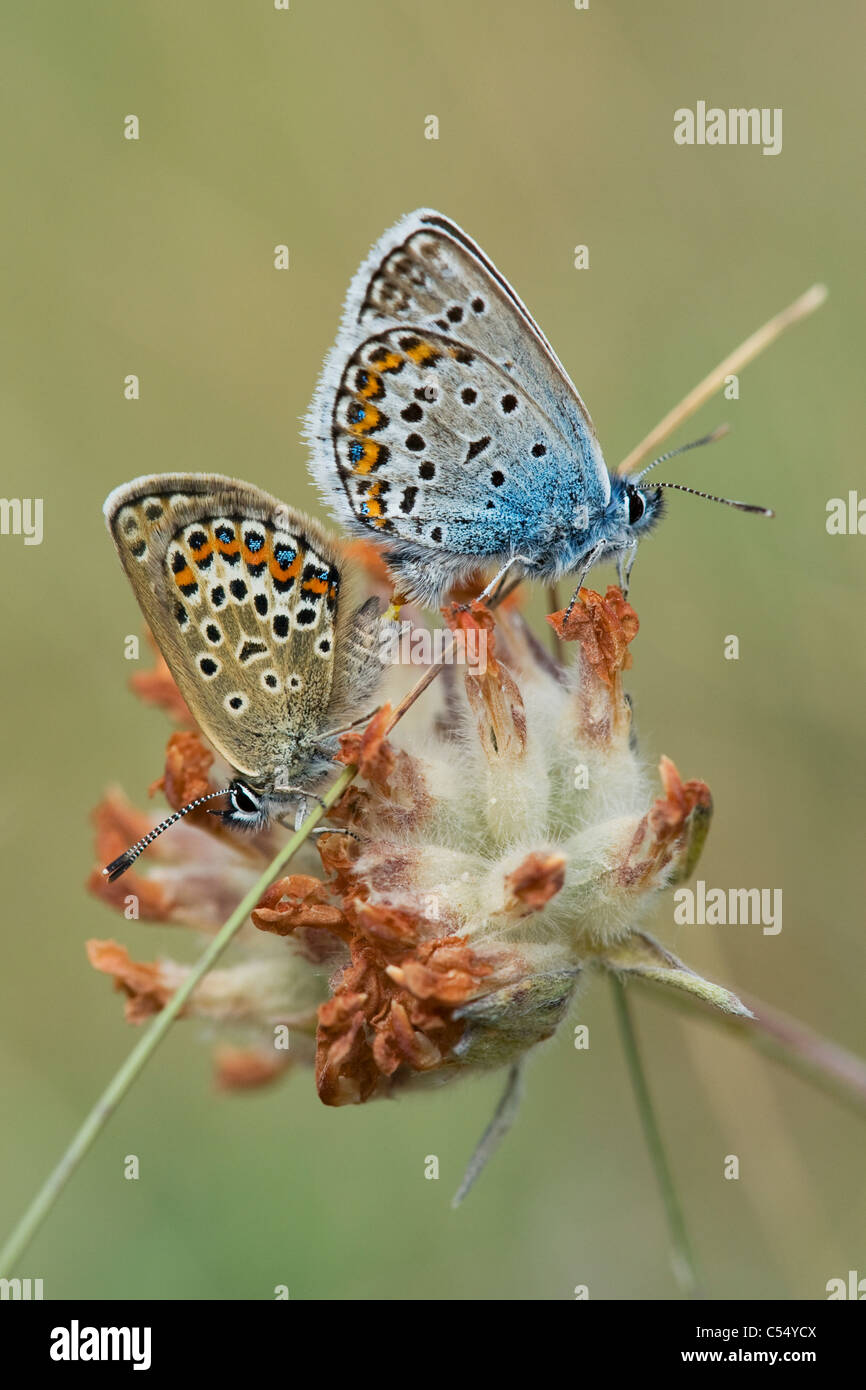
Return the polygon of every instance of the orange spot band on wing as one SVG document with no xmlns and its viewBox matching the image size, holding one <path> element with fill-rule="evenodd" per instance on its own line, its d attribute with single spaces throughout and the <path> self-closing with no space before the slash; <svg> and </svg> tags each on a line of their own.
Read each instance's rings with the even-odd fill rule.
<svg viewBox="0 0 866 1390">
<path fill-rule="evenodd" d="M 213 546 L 209 537 L 206 538 L 202 545 L 197 548 L 190 544 L 190 551 L 195 561 L 200 562 L 212 553 Z"/>
<path fill-rule="evenodd" d="M 371 372 L 368 371 L 366 383 L 363 387 L 357 389 L 356 394 L 361 398 L 368 400 L 381 395 L 383 391 L 381 378 Z"/>
<path fill-rule="evenodd" d="M 423 365 L 435 359 L 441 355 L 439 349 L 429 342 L 422 341 L 408 350 L 407 355 L 416 365 Z"/>
<path fill-rule="evenodd" d="M 374 469 L 380 459 L 381 449 L 378 444 L 370 440 L 365 440 L 362 445 L 363 453 L 354 468 L 354 472 L 359 475 L 367 474 Z"/>
<path fill-rule="evenodd" d="M 380 425 L 382 417 L 378 409 L 368 402 L 364 410 L 364 417 L 360 420 L 351 420 L 349 427 L 352 432 L 358 434 L 370 433 Z"/>
<path fill-rule="evenodd" d="M 385 515 L 383 504 L 379 499 L 380 493 L 380 483 L 374 482 L 369 488 L 364 498 L 363 515 L 371 521 L 375 526 L 380 528 L 388 525 L 388 519 Z"/>
<path fill-rule="evenodd" d="M 269 559 L 269 570 L 273 578 L 279 580 L 284 581 L 290 578 L 296 578 L 301 570 L 303 559 L 303 554 L 299 549 L 291 565 L 285 569 L 281 567 L 275 557 L 271 556 Z"/>
<path fill-rule="evenodd" d="M 371 360 L 375 361 L 378 370 L 382 372 L 390 372 L 398 370 L 403 362 L 403 358 L 399 352 L 382 349 L 377 353 L 372 355 Z"/>
<path fill-rule="evenodd" d="M 255 567 L 270 561 L 271 551 L 267 538 L 264 545 L 257 551 L 251 550 L 244 541 L 241 546 L 241 554 L 243 559 L 248 566 Z"/>
</svg>

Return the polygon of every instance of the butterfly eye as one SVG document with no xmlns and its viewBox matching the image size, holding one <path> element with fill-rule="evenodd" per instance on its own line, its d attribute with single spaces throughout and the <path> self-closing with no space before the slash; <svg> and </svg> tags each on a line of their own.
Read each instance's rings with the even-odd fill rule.
<svg viewBox="0 0 866 1390">
<path fill-rule="evenodd" d="M 631 487 L 628 490 L 629 515 L 628 516 L 629 524 L 634 525 L 643 516 L 645 509 L 645 500 L 635 488 Z"/>
<path fill-rule="evenodd" d="M 240 783 L 236 783 L 233 787 L 231 793 L 231 801 L 232 809 L 244 816 L 258 816 L 260 808 L 259 804 L 249 791 Z"/>
</svg>

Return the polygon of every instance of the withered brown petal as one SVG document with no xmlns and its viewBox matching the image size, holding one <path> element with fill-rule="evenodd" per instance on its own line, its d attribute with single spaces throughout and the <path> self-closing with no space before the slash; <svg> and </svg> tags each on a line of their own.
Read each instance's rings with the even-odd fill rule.
<svg viewBox="0 0 866 1390">
<path fill-rule="evenodd" d="M 102 873 L 101 866 L 110 863 L 128 847 L 147 833 L 151 826 L 149 819 L 133 808 L 115 791 L 107 794 L 95 809 L 92 816 L 96 829 L 96 855 L 99 866 L 91 872 L 87 885 L 89 891 L 108 905 L 120 911 L 124 911 L 130 894 L 138 899 L 138 914 L 141 919 L 151 921 L 171 920 L 173 904 L 164 885 L 131 871 L 113 883 Z"/>
<path fill-rule="evenodd" d="M 331 900 L 328 886 L 313 876 L 295 874 L 280 879 L 270 885 L 251 915 L 252 922 L 258 929 L 285 936 L 302 927 L 324 928 L 347 940 L 351 933 L 344 914 Z"/>
<path fill-rule="evenodd" d="M 386 703 L 373 716 L 361 733 L 352 731 L 340 735 L 340 751 L 336 756 L 336 761 L 357 766 L 360 775 L 375 786 L 383 790 L 387 788 L 388 780 L 394 766 L 395 754 L 386 737 L 392 713 L 390 704 Z"/>
<path fill-rule="evenodd" d="M 165 983 L 162 970 L 158 964 L 132 961 L 126 948 L 111 940 L 105 941 L 91 939 L 86 942 L 86 949 L 91 965 L 114 978 L 116 988 L 127 995 L 125 1014 L 128 1022 L 140 1023 L 150 1016 L 161 1011 L 175 991 Z"/>
<path fill-rule="evenodd" d="M 642 889 L 650 879 L 674 862 L 682 861 L 681 865 L 695 858 L 702 845 L 712 807 L 711 794 L 706 784 L 696 779 L 683 783 L 673 762 L 664 756 L 660 764 L 660 774 L 665 794 L 655 800 L 635 831 L 625 859 L 617 871 L 617 877 L 622 886 L 632 889 Z M 693 831 L 697 827 L 698 845 L 692 846 Z"/>
<path fill-rule="evenodd" d="M 533 851 L 505 879 L 506 893 L 506 910 L 522 906 L 526 914 L 540 910 L 561 890 L 565 882 L 566 860 L 560 853 L 543 855 Z"/>
<path fill-rule="evenodd" d="M 605 684 L 612 685 L 617 674 L 631 666 L 631 657 L 627 647 L 640 629 L 636 612 L 628 603 L 617 586 L 609 586 L 604 598 L 597 592 L 583 587 L 566 622 L 567 609 L 548 615 L 547 620 L 563 641 L 578 640 L 582 648 L 584 659 Z"/>
<path fill-rule="evenodd" d="M 148 788 L 151 794 L 158 789 L 163 791 L 170 806 L 176 810 L 212 790 L 209 777 L 210 768 L 213 762 L 213 754 L 205 745 L 197 731 L 177 731 L 170 736 L 166 750 L 165 772 Z M 192 812 L 193 817 L 204 816 L 204 812 Z"/>
<path fill-rule="evenodd" d="M 292 1065 L 291 1059 L 278 1057 L 275 1053 L 267 1052 L 262 1048 L 222 1045 L 215 1049 L 214 1057 L 215 1071 L 215 1083 L 219 1089 L 230 1091 L 240 1091 L 258 1088 L 271 1083 L 285 1073 Z"/>
</svg>

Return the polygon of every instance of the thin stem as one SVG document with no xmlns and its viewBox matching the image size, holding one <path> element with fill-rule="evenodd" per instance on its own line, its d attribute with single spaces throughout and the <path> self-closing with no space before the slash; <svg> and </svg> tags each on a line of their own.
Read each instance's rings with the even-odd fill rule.
<svg viewBox="0 0 866 1390">
<path fill-rule="evenodd" d="M 0 1278 L 13 1267 L 56 1202 L 67 1182 L 165 1035 L 198 984 L 223 953 L 276 874 L 296 852 L 354 779 L 358 768 L 349 764 L 324 795 L 321 802 L 280 850 L 220 930 L 184 982 L 157 1016 L 100 1097 L 41 1189 L 0 1251 Z M 451 643 L 438 662 L 430 666 L 393 711 L 387 727 L 389 733 L 439 673 L 448 659 L 454 636 L 450 633 Z"/>
<path fill-rule="evenodd" d="M 625 989 L 618 975 L 611 974 L 610 978 L 621 1038 L 647 1145 L 665 1208 L 672 1248 L 672 1263 L 675 1276 L 682 1290 L 690 1297 L 698 1296 L 699 1285 L 689 1237 L 649 1091 Z"/>
<path fill-rule="evenodd" d="M 224 952 L 279 870 L 289 861 L 356 776 L 358 768 L 350 764 L 345 768 L 301 826 L 282 847 L 217 934 L 181 986 L 155 1018 L 92 1109 L 53 1170 L 0 1251 L 0 1277 L 5 1277 L 25 1250 L 59 1197 L 66 1184 L 119 1104 L 178 1016 L 196 987 Z M 450 646 L 438 662 L 428 668 L 392 713 L 386 729 L 389 733 L 440 672 L 450 652 Z"/>
<path fill-rule="evenodd" d="M 458 1208 L 464 1200 L 516 1119 L 522 1095 L 523 1062 L 514 1062 L 509 1070 L 506 1086 L 491 1120 L 478 1143 L 466 1169 L 459 1188 L 452 1200 L 452 1209 Z"/>
<path fill-rule="evenodd" d="M 631 979 L 640 988 L 659 997 L 660 989 L 662 1002 L 692 1016 L 721 1027 L 819 1089 L 834 1096 L 862 1117 L 866 1115 L 866 1061 L 810 1029 L 799 1021 L 752 996 L 740 995 L 742 1002 L 755 1014 L 752 1019 L 725 1013 L 680 990 L 635 975 Z"/>
<path fill-rule="evenodd" d="M 53 1207 L 68 1181 L 117 1107 L 156 1049 L 202 979 L 224 952 L 240 927 L 257 904 L 274 876 L 301 846 L 326 813 L 339 799 L 356 774 L 356 766 L 348 765 L 323 796 L 322 801 L 279 851 L 236 908 L 184 981 L 151 1024 L 97 1101 L 47 1180 L 20 1220 L 0 1253 L 0 1276 L 7 1277 Z"/>
<path fill-rule="evenodd" d="M 558 586 L 555 582 L 548 586 L 547 593 L 547 603 L 550 614 L 554 614 L 560 611 L 561 607 Z M 548 635 L 551 642 L 554 658 L 560 662 L 562 658 L 562 643 L 556 631 L 551 625 L 548 630 Z"/>
<path fill-rule="evenodd" d="M 623 460 L 616 471 L 620 474 L 629 474 L 666 439 L 675 429 L 692 415 L 724 385 L 726 377 L 737 373 L 764 350 L 785 330 L 810 314 L 823 304 L 827 296 L 826 287 L 819 284 L 812 287 L 785 309 L 764 324 L 714 368 Z"/>
<path fill-rule="evenodd" d="M 442 652 L 439 658 L 430 665 L 425 672 L 394 709 L 387 725 L 386 733 L 390 733 L 399 720 L 403 717 L 414 704 L 423 692 L 439 674 L 450 658 L 454 645 L 454 638 L 453 633 L 449 631 L 448 636 L 449 640 L 448 645 Z"/>
</svg>

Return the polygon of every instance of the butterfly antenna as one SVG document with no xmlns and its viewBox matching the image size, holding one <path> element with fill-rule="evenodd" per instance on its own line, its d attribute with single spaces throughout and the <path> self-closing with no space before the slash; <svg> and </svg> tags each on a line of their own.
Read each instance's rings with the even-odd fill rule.
<svg viewBox="0 0 866 1390">
<path fill-rule="evenodd" d="M 679 447 L 660 456 L 640 471 L 631 481 L 636 485 L 652 469 L 658 465 L 676 456 L 692 449 L 712 443 L 728 434 L 730 427 L 726 424 L 722 424 L 709 434 Z"/>
<path fill-rule="evenodd" d="M 137 842 L 104 868 L 102 874 L 110 884 L 116 881 L 137 859 L 150 844 L 166 830 L 190 812 L 203 804 L 219 797 L 227 795 L 230 789 L 226 788 L 197 798 L 177 811 L 157 825 Z"/>
<path fill-rule="evenodd" d="M 653 491 L 658 488 L 668 488 L 683 491 L 702 498 L 727 505 L 739 510 L 774 518 L 775 512 L 771 509 L 709 494 L 686 485 L 669 482 L 658 482 L 656 483 L 642 486 L 639 490 Z"/>
</svg>

